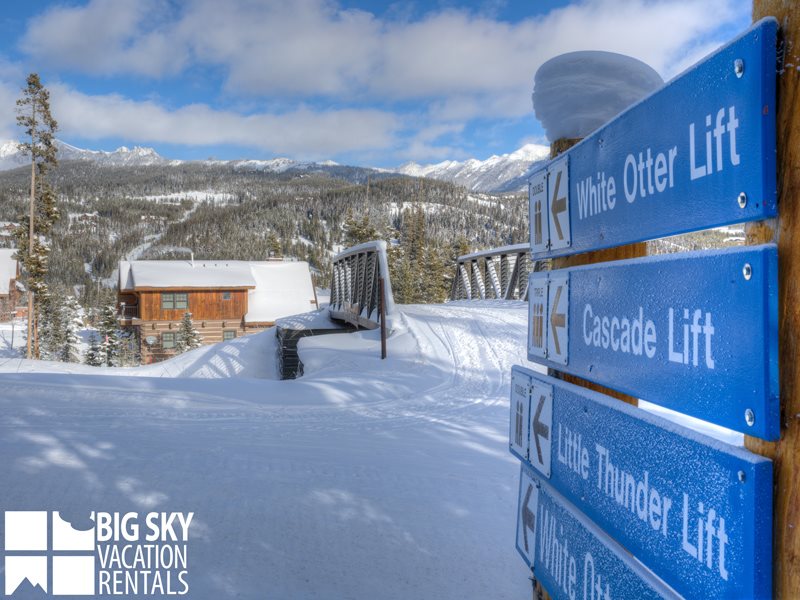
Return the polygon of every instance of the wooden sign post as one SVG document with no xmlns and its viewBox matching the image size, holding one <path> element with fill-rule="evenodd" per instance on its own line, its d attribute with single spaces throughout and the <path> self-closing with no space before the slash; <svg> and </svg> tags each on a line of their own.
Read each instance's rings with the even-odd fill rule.
<svg viewBox="0 0 800 600">
<path fill-rule="evenodd" d="M 750 223 L 747 228 L 747 241 L 751 244 L 778 242 L 779 266 L 779 352 L 781 415 L 781 440 L 772 443 L 750 437 L 745 440 L 746 448 L 773 459 L 774 485 L 773 593 L 775 598 L 793 598 L 800 594 L 800 322 L 800 224 L 800 65 L 800 4 L 790 0 L 755 0 L 753 6 L 753 21 L 770 16 L 777 18 L 780 27 L 779 48 L 783 50 L 784 62 L 778 74 L 777 148 L 779 211 L 779 219 Z"/>
</svg>

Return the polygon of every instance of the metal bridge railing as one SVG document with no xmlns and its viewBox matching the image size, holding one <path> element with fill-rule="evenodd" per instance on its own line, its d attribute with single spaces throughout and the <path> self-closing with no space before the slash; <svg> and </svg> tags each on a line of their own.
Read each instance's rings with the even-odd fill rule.
<svg viewBox="0 0 800 600">
<path fill-rule="evenodd" d="M 512 300 L 516 299 L 523 300 L 527 299 L 528 276 L 530 272 L 543 269 L 544 261 L 532 261 L 530 257 L 530 246 L 526 243 L 481 251 L 458 257 L 455 275 L 451 289 L 449 300 L 497 299 Z"/>
<path fill-rule="evenodd" d="M 385 241 L 372 241 L 343 250 L 333 260 L 333 271 L 329 312 L 331 318 L 343 321 L 359 327 L 374 329 L 381 326 L 381 280 L 385 301 L 386 327 L 391 330 L 389 324 L 395 312 L 395 306 L 392 294 Z"/>
</svg>

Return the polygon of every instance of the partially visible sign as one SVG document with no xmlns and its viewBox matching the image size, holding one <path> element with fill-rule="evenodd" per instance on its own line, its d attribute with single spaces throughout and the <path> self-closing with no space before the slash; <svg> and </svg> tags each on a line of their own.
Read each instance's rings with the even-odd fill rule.
<svg viewBox="0 0 800 600">
<path fill-rule="evenodd" d="M 550 472 L 552 438 L 551 431 L 553 397 L 552 386 L 539 380 L 533 380 L 524 373 L 513 370 L 512 374 L 510 412 L 510 451 L 523 460 L 529 460 L 539 472 L 549 478 Z"/>
<path fill-rule="evenodd" d="M 529 467 L 522 465 L 520 473 L 519 504 L 517 519 L 517 550 L 532 569 L 534 574 L 553 598 L 608 600 L 616 598 L 634 598 L 639 599 L 673 597 L 677 595 L 631 558 L 627 552 L 602 532 L 535 474 Z"/>
<path fill-rule="evenodd" d="M 530 236 L 530 241 L 533 253 L 546 252 L 549 242 L 547 171 L 545 169 L 529 179 Z"/>
<path fill-rule="evenodd" d="M 528 287 L 529 309 L 529 318 L 528 353 L 539 358 L 547 358 L 547 353 L 546 337 L 547 329 L 546 324 L 548 300 L 548 281 L 546 277 L 530 278 Z"/>
<path fill-rule="evenodd" d="M 547 318 L 543 320 L 546 356 L 542 356 L 533 322 L 529 326 L 529 359 L 666 407 L 766 440 L 779 438 L 779 407 L 777 323 L 777 253 L 774 244 L 723 250 L 656 256 L 531 274 L 530 290 L 548 289 Z M 532 295 L 530 302 L 537 305 L 542 301 Z"/>
<path fill-rule="evenodd" d="M 531 176 L 529 189 L 532 230 L 531 250 L 536 259 L 589 251 L 738 222 L 764 219 L 776 215 L 776 49 L 777 21 L 771 18 L 760 21 L 745 33 L 619 116 Z M 543 209 L 546 213 L 548 230 L 535 226 Z M 547 207 L 541 206 L 542 193 L 547 199 Z"/>
<path fill-rule="evenodd" d="M 535 442 L 536 417 L 530 419 L 529 446 L 520 452 L 512 446 L 512 452 L 532 466 L 583 513 L 685 598 L 771 597 L 772 465 L 770 460 L 712 439 L 601 394 L 516 366 L 512 370 L 512 388 L 532 389 L 531 412 L 544 391 L 549 392 L 549 428 L 553 453 L 544 462 L 538 457 Z"/>
<path fill-rule="evenodd" d="M 571 243 L 569 211 L 569 191 L 570 187 L 569 172 L 569 157 L 565 156 L 551 163 L 547 169 L 549 206 L 548 204 L 549 250 L 556 251 L 569 247 Z"/>
<path fill-rule="evenodd" d="M 509 439 L 511 452 L 524 460 L 528 458 L 528 421 L 530 409 L 530 380 L 519 378 L 512 381 L 511 390 Z"/>
</svg>

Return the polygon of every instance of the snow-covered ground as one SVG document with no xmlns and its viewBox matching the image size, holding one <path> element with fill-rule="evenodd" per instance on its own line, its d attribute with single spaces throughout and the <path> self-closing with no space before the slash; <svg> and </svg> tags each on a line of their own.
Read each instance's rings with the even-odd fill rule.
<svg viewBox="0 0 800 600">
<path fill-rule="evenodd" d="M 195 190 L 182 191 L 169 194 L 151 195 L 141 197 L 140 199 L 156 202 L 162 202 L 178 204 L 183 200 L 189 200 L 196 204 L 204 202 L 209 202 L 216 205 L 227 204 L 236 200 L 236 196 L 230 193 L 208 190 L 201 191 Z"/>
<path fill-rule="evenodd" d="M 0 362 L 0 505 L 5 510 L 60 510 L 64 518 L 86 525 L 88 511 L 194 511 L 189 547 L 190 598 L 525 598 L 531 593 L 526 569 L 514 548 L 518 462 L 507 451 L 509 377 L 511 364 L 528 364 L 524 358 L 527 312 L 524 303 L 478 303 L 403 307 L 389 342 L 389 359 L 380 361 L 377 331 L 302 339 L 300 349 L 306 376 L 296 381 L 276 381 L 274 363 L 275 339 L 273 330 L 190 352 L 162 364 L 136 369 L 102 369 L 8 359 Z"/>
<path fill-rule="evenodd" d="M 26 320 L 16 318 L 12 321 L 4 322 L 0 322 L 0 358 L 14 357 L 18 357 L 24 349 L 26 342 L 25 334 L 26 324 Z"/>
</svg>

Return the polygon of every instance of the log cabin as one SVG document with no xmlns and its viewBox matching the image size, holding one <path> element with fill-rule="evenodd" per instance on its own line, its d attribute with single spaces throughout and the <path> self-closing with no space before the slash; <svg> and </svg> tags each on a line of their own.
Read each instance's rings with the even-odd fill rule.
<svg viewBox="0 0 800 600">
<path fill-rule="evenodd" d="M 20 316 L 18 306 L 20 298 L 20 292 L 25 289 L 17 280 L 19 276 L 19 264 L 15 256 L 17 250 L 12 248 L 8 249 L 0 249 L 0 320 L 6 321 L 16 316 Z"/>
<path fill-rule="evenodd" d="M 159 361 L 174 355 L 180 323 L 186 311 L 191 313 L 194 326 L 202 338 L 203 345 L 229 340 L 271 327 L 281 317 L 307 312 L 318 307 L 308 262 L 280 260 L 258 261 L 210 260 L 203 261 L 140 260 L 136 261 L 121 261 L 119 266 L 118 317 L 121 328 L 136 332 L 143 364 Z"/>
</svg>

